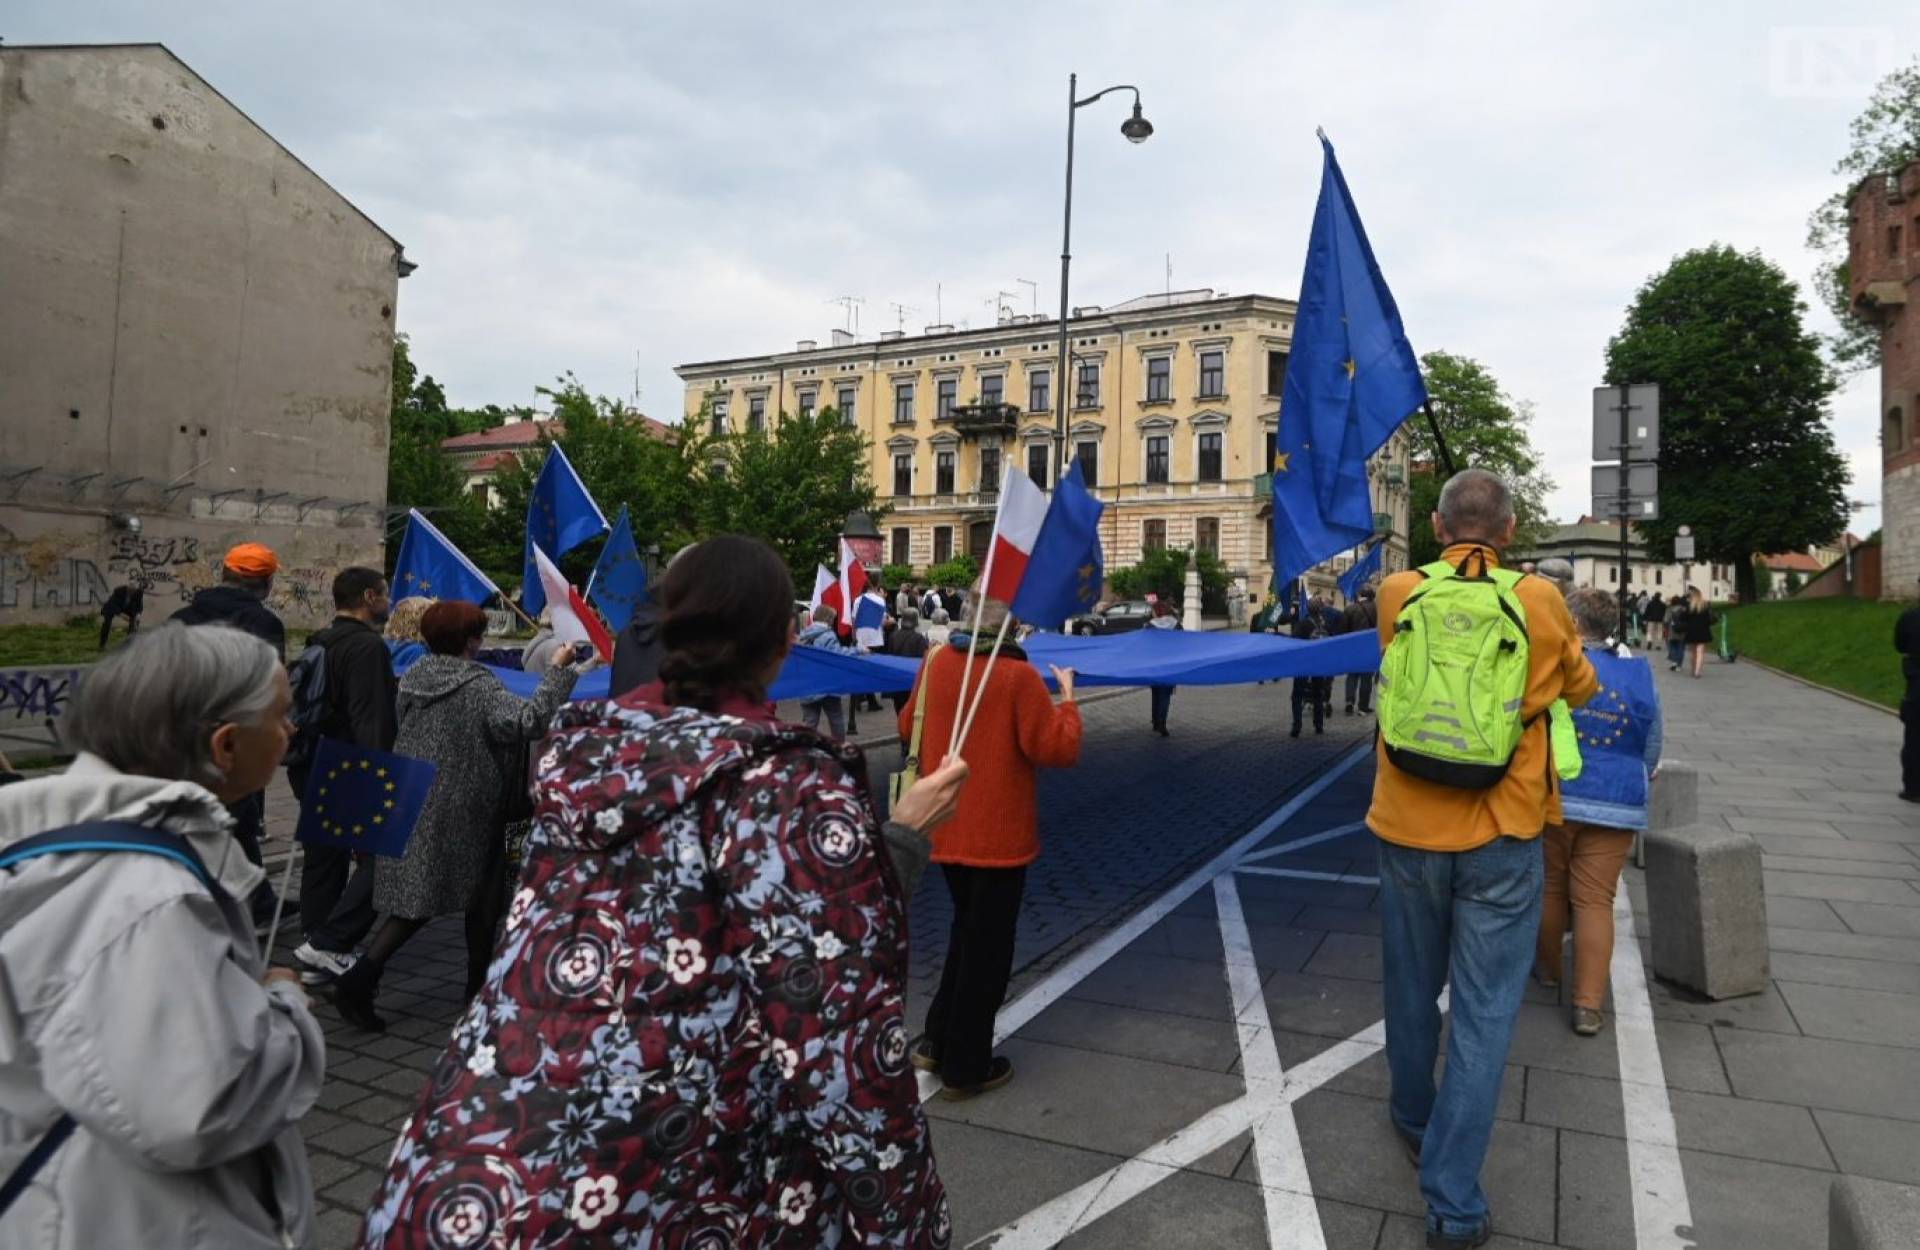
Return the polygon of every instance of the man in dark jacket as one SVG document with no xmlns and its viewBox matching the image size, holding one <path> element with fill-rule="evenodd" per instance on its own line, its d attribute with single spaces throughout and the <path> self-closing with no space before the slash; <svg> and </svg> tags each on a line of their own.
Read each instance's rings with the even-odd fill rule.
<svg viewBox="0 0 1920 1250">
<path fill-rule="evenodd" d="M 1893 644 L 1901 656 L 1905 688 L 1899 715 L 1904 728 L 1901 754 L 1902 780 L 1900 798 L 1920 804 L 1920 605 L 1905 610 L 1897 620 Z"/>
<path fill-rule="evenodd" d="M 637 606 L 631 618 L 616 638 L 612 667 L 609 697 L 618 698 L 642 686 L 649 685 L 658 679 L 658 670 L 666 651 L 660 636 L 661 613 L 653 602 L 643 602 Z"/>
<path fill-rule="evenodd" d="M 244 543 L 231 548 L 223 559 L 221 584 L 198 591 L 187 605 L 174 613 L 171 619 L 187 625 L 220 624 L 236 627 L 267 642 L 285 660 L 285 626 L 266 604 L 278 566 L 276 553 L 261 543 Z M 264 791 L 226 805 L 235 822 L 234 834 L 249 862 L 262 864 L 261 842 L 264 836 Z M 263 935 L 271 925 L 277 902 L 272 886 L 264 881 L 248 900 L 256 930 Z"/>
<path fill-rule="evenodd" d="M 310 636 L 306 646 L 325 649 L 325 711 L 319 723 L 319 736 L 362 747 L 391 750 L 396 734 L 396 682 L 388 649 L 378 628 L 390 611 L 388 584 L 378 569 L 349 566 L 336 576 L 331 589 L 337 614 L 330 625 Z M 332 846 L 308 845 L 302 848 L 301 917 L 305 941 L 292 952 L 304 983 L 317 984 L 339 976 L 354 964 L 353 945 L 366 935 L 376 917 L 371 903 L 374 860 Z M 305 795 L 308 776 L 306 767 L 290 767 L 287 773 L 297 799 Z"/>
<path fill-rule="evenodd" d="M 910 608 L 900 614 L 896 626 L 885 647 L 885 654 L 901 658 L 923 659 L 928 648 L 928 639 L 919 629 L 921 617 L 918 611 Z M 910 696 L 910 691 L 897 691 L 889 696 L 894 706 L 897 715 L 903 710 Z"/>
<path fill-rule="evenodd" d="M 103 650 L 110 639 L 113 622 L 122 615 L 127 618 L 129 638 L 138 631 L 140 617 L 144 609 L 144 583 L 138 579 L 115 588 L 101 608 L 102 621 L 98 649 Z"/>
<path fill-rule="evenodd" d="M 1291 698 L 1292 723 L 1290 737 L 1300 737 L 1303 725 L 1303 705 L 1310 705 L 1316 734 L 1324 734 L 1324 722 L 1331 698 L 1331 677 L 1294 677 Z M 1291 636 L 1297 639 L 1318 639 L 1340 632 L 1338 619 L 1324 600 L 1317 593 L 1302 607 L 1292 607 L 1278 619 L 1277 625 L 1290 626 Z"/>
<path fill-rule="evenodd" d="M 1374 632 L 1377 628 L 1377 604 L 1374 590 L 1368 586 L 1358 590 L 1355 601 L 1345 609 L 1341 634 L 1361 631 Z M 1364 715 L 1372 714 L 1371 704 L 1374 676 L 1374 671 L 1348 674 L 1345 679 L 1345 713 L 1352 716 L 1356 709 L 1356 692 L 1358 696 L 1358 711 Z"/>
<path fill-rule="evenodd" d="M 235 626 L 269 643 L 285 659 L 285 626 L 266 604 L 278 566 L 277 557 L 271 549 L 259 543 L 245 543 L 230 549 L 223 560 L 221 584 L 198 591 L 187 605 L 174 613 L 172 619 L 190 625 L 217 623 Z"/>
</svg>

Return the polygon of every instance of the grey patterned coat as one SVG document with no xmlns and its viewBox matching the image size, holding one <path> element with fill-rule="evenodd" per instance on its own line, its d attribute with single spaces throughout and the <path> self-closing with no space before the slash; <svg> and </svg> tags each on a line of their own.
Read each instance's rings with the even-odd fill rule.
<svg viewBox="0 0 1920 1250">
<path fill-rule="evenodd" d="M 512 694 L 483 665 L 458 657 L 430 654 L 408 669 L 399 682 L 397 754 L 433 762 L 440 769 L 403 859 L 381 862 L 375 875 L 374 904 L 379 910 L 408 918 L 423 919 L 467 910 L 483 877 L 492 847 L 503 836 L 505 786 L 526 781 L 512 775 L 522 743 L 540 739 L 579 676 L 573 667 L 550 668 L 530 701 Z"/>
</svg>

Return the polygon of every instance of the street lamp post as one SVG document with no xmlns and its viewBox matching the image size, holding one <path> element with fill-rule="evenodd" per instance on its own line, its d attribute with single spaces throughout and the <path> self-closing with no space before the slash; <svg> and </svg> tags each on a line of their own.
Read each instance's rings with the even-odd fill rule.
<svg viewBox="0 0 1920 1250">
<path fill-rule="evenodd" d="M 1122 133 L 1133 144 L 1143 143 L 1153 132 L 1153 127 L 1143 116 L 1138 89 L 1128 84 L 1110 87 L 1083 99 L 1077 98 L 1077 74 L 1070 74 L 1062 251 L 1061 256 L 1059 332 L 1055 402 L 1056 414 L 1052 479 L 1056 484 L 1063 473 L 1067 425 L 1067 400 L 1071 362 L 1069 352 L 1069 292 L 1075 115 L 1078 110 L 1115 91 L 1131 91 L 1135 97 L 1132 114 L 1121 126 Z"/>
</svg>

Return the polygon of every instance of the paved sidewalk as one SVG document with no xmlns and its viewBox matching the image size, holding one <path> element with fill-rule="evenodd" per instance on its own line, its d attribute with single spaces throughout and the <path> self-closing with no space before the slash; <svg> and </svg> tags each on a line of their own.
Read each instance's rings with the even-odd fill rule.
<svg viewBox="0 0 1920 1250">
<path fill-rule="evenodd" d="M 1713 664 L 1700 682 L 1662 675 L 1670 753 L 1703 769 L 1703 817 L 1755 835 L 1764 846 L 1774 962 L 1772 986 L 1753 997 L 1712 1004 L 1646 979 L 1637 958 L 1615 961 L 1615 1002 L 1649 999 L 1658 1049 L 1616 1018 L 1598 1039 L 1576 1038 L 1551 993 L 1530 985 L 1512 1052 L 1485 1180 L 1500 1234 L 1493 1246 L 1808 1248 L 1826 1245 L 1827 1188 L 1837 1171 L 1920 1184 L 1920 811 L 1892 796 L 1899 726 L 1893 718 L 1747 666 Z M 1357 827 L 1371 784 L 1367 758 L 1212 880 L 1202 880 L 1083 980 L 1061 974 L 1039 988 L 1054 999 L 1005 1044 L 1019 1071 L 1008 1089 L 968 1103 L 930 1102 L 938 1157 L 954 1199 L 959 1245 L 1406 1247 L 1422 1245 L 1418 1185 L 1386 1122 L 1374 842 Z M 1619 928 L 1646 935 L 1642 873 L 1629 869 Z M 1658 1082 L 1622 1090 L 1623 1055 Z"/>
</svg>

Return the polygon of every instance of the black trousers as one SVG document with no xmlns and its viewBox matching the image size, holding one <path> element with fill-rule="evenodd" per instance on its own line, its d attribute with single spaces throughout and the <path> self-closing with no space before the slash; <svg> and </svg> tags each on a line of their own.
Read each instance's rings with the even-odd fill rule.
<svg viewBox="0 0 1920 1250">
<path fill-rule="evenodd" d="M 954 914 L 940 985 L 927 1014 L 925 1028 L 933 1053 L 940 1059 L 942 1079 L 949 1085 L 963 1086 L 981 1083 L 990 1074 L 995 1020 L 1010 981 L 1019 911 L 1027 868 L 985 868 L 943 863 L 941 867 L 952 900 Z"/>
<path fill-rule="evenodd" d="M 1175 687 L 1171 686 L 1156 685 L 1150 686 L 1152 727 L 1157 730 L 1166 728 L 1170 709 L 1170 703 Z"/>
<path fill-rule="evenodd" d="M 1920 687 L 1920 683 L 1909 683 L 1899 712 L 1904 731 L 1900 757 L 1902 773 L 1902 794 L 1920 795 Z"/>
<path fill-rule="evenodd" d="M 374 856 L 362 856 L 357 864 L 351 850 L 307 844 L 301 847 L 300 896 L 300 917 L 305 940 L 319 949 L 337 954 L 350 952 L 368 933 L 376 918 L 372 904 Z M 297 795 L 303 793 L 307 776 L 288 774 Z"/>
<path fill-rule="evenodd" d="M 1370 712 L 1374 678 L 1374 674 L 1369 672 L 1346 675 L 1345 681 L 1345 705 L 1350 710 L 1356 706 L 1356 692 L 1359 694 L 1358 705 L 1361 712 Z"/>
<path fill-rule="evenodd" d="M 1291 700 L 1292 726 L 1295 730 L 1301 729 L 1303 718 L 1303 704 L 1311 704 L 1313 722 L 1317 731 L 1324 727 L 1324 717 L 1331 690 L 1331 678 L 1297 677 L 1292 680 Z"/>
</svg>

